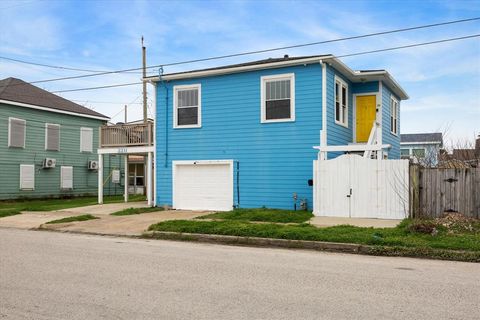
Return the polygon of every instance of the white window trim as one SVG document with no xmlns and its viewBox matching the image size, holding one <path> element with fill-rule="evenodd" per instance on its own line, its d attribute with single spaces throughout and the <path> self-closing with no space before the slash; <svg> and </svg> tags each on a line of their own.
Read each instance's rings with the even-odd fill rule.
<svg viewBox="0 0 480 320">
<path fill-rule="evenodd" d="M 74 175 L 73 166 L 61 166 L 60 169 L 60 189 L 63 190 L 73 190 L 74 188 Z M 63 169 L 71 169 L 72 171 L 72 187 L 70 188 L 64 188 L 63 185 L 63 178 L 64 172 L 63 174 Z"/>
<path fill-rule="evenodd" d="M 399 126 L 398 118 L 399 112 L 399 102 L 392 94 L 390 97 L 390 133 L 393 135 L 398 136 Z M 395 123 L 396 123 L 395 127 L 395 131 L 392 131 L 391 120 L 392 116 L 393 118 L 392 109 L 392 101 L 395 101 L 396 104 L 395 117 L 394 119 L 396 120 Z"/>
<path fill-rule="evenodd" d="M 20 175 L 19 188 L 20 190 L 24 190 L 28 191 L 35 190 L 35 165 L 25 164 L 20 164 Z M 22 167 L 32 167 L 33 169 L 33 188 L 22 188 L 23 175 L 22 174 Z"/>
<path fill-rule="evenodd" d="M 348 128 L 349 116 L 349 87 L 347 83 L 341 78 L 336 75 L 335 74 L 334 81 L 334 94 L 333 98 L 334 104 L 333 103 L 334 118 L 335 124 Z M 346 88 L 346 104 L 345 102 L 346 108 L 346 122 L 344 118 L 342 123 L 343 112 L 340 113 L 341 118 L 339 122 L 336 119 L 336 83 L 338 82 Z M 341 100 L 340 107 L 340 112 L 341 110 L 343 101 L 342 102 L 342 98 L 341 91 L 339 96 Z"/>
<path fill-rule="evenodd" d="M 264 76 L 261 77 L 261 89 L 260 87 L 261 95 L 261 123 L 266 123 L 289 122 L 295 122 L 295 73 L 289 73 L 287 74 L 283 74 Z M 266 98 L 265 85 L 266 81 L 273 80 L 282 80 L 282 79 L 286 80 L 290 80 L 290 118 L 286 119 L 278 119 L 266 120 Z"/>
<path fill-rule="evenodd" d="M 80 130 L 80 152 L 89 153 L 93 153 L 93 128 L 89 127 L 81 127 Z M 83 144 L 83 140 L 82 131 L 83 131 L 86 130 L 91 131 L 92 135 L 92 150 L 83 150 L 82 148 Z"/>
<path fill-rule="evenodd" d="M 174 94 L 174 98 L 173 119 L 173 129 L 195 128 L 201 128 L 202 126 L 202 116 L 201 118 L 202 113 L 201 104 L 202 106 L 201 97 L 201 84 L 191 84 L 187 85 L 180 85 L 174 86 L 173 90 Z M 177 122 L 178 97 L 177 92 L 183 90 L 187 90 L 189 89 L 197 89 L 198 91 L 198 113 L 197 124 L 193 125 L 178 125 Z"/>
<path fill-rule="evenodd" d="M 9 117 L 8 120 L 9 121 L 8 126 L 8 142 L 7 140 L 8 147 L 17 148 L 21 148 L 25 149 L 26 141 L 26 120 L 24 119 Z M 24 136 L 23 147 L 18 147 L 12 146 L 10 145 L 11 131 L 11 120 L 16 120 L 25 122 L 24 123 Z"/>
<path fill-rule="evenodd" d="M 45 150 L 48 151 L 60 151 L 60 144 L 61 146 L 60 139 L 60 133 L 61 135 L 60 129 L 60 125 L 58 124 L 49 123 L 45 123 Z M 47 149 L 48 145 L 48 126 L 57 126 L 58 128 L 59 142 L 58 149 L 56 150 L 49 150 Z"/>
</svg>

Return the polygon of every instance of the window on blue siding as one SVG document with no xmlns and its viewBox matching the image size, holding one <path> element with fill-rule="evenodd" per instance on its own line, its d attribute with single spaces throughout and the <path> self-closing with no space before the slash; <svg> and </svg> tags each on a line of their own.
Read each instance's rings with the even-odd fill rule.
<svg viewBox="0 0 480 320">
<path fill-rule="evenodd" d="M 262 77 L 262 122 L 271 122 L 290 121 L 294 120 L 294 78 L 293 74 L 288 74 L 286 75 L 279 75 Z"/>
<path fill-rule="evenodd" d="M 201 108 L 201 104 L 200 85 L 189 85 L 187 86 L 178 86 L 174 88 L 175 94 L 175 110 L 174 119 L 175 117 L 174 127 L 178 128 L 183 127 L 200 127 L 201 123 L 201 116 L 200 112 Z"/>
<path fill-rule="evenodd" d="M 390 100 L 390 119 L 391 133 L 396 134 L 394 135 L 398 134 L 398 101 L 392 96 Z"/>
<path fill-rule="evenodd" d="M 339 78 L 335 77 L 335 121 L 336 123 L 344 126 L 348 126 L 348 85 L 344 81 Z"/>
</svg>

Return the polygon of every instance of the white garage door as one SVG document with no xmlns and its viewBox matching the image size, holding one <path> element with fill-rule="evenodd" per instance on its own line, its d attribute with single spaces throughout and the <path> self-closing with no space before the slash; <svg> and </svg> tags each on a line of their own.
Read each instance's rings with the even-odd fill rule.
<svg viewBox="0 0 480 320">
<path fill-rule="evenodd" d="M 233 161 L 229 160 L 223 161 L 173 161 L 173 205 L 176 209 L 199 210 L 210 210 L 227 211 L 232 210 L 233 204 Z"/>
</svg>

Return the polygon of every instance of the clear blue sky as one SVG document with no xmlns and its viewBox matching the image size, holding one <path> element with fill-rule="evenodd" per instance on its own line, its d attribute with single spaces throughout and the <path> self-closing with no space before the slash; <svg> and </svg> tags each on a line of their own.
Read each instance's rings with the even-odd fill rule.
<svg viewBox="0 0 480 320">
<path fill-rule="evenodd" d="M 141 66 L 140 36 L 145 36 L 148 64 L 158 64 L 329 39 L 439 22 L 480 16 L 480 1 L 235 1 L 16 1 L 0 2 L 0 55 L 42 63 L 92 69 L 111 70 Z M 453 140 L 475 137 L 480 131 L 480 38 L 417 48 L 345 58 L 344 62 L 353 69 L 387 69 L 412 97 L 401 105 L 401 133 L 440 131 L 448 130 L 448 137 Z M 165 72 L 193 69 L 272 57 L 332 53 L 338 55 L 453 37 L 480 33 L 480 21 L 429 29 L 264 54 L 167 68 Z M 129 108 L 130 120 L 141 118 L 141 86 L 66 93 L 61 95 L 110 116 L 116 115 L 124 105 L 134 101 Z M 0 79 L 11 76 L 30 81 L 80 74 L 0 60 Z M 122 74 L 57 82 L 45 83 L 38 85 L 52 91 L 139 81 L 139 74 Z M 122 113 L 115 117 L 113 121 L 122 121 Z M 150 111 L 153 116 L 154 108 L 150 99 Z"/>
</svg>

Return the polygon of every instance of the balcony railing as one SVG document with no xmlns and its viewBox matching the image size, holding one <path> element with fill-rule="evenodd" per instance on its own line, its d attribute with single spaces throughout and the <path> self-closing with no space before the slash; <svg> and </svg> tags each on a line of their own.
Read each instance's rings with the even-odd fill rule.
<svg viewBox="0 0 480 320">
<path fill-rule="evenodd" d="M 149 122 L 148 123 L 136 124 L 127 124 L 108 126 L 102 126 L 100 132 L 100 148 L 111 147 L 134 146 L 149 146 L 153 145 L 153 123 Z"/>
</svg>

